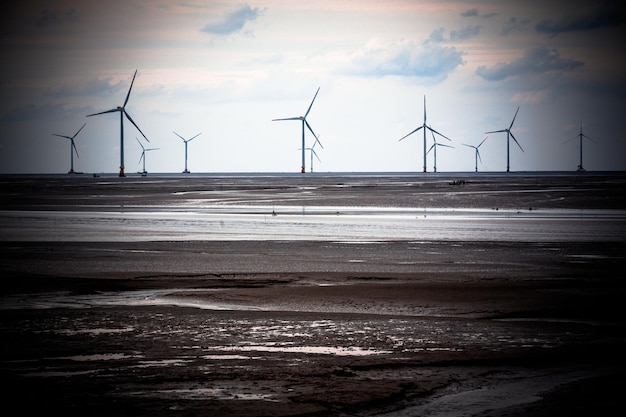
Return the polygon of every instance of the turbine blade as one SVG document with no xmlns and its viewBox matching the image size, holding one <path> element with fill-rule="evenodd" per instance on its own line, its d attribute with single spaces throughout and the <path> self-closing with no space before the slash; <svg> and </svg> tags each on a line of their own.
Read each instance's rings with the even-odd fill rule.
<svg viewBox="0 0 626 417">
<path fill-rule="evenodd" d="M 450 141 L 452 140 L 450 139 L 444 135 L 437 131 L 433 129 L 429 126 L 426 126 L 426 128 L 430 130 L 432 132 L 436 133 L 446 139 Z"/>
<path fill-rule="evenodd" d="M 290 118 L 273 119 L 271 120 L 274 121 L 278 121 L 295 120 L 301 120 L 304 118 L 300 117 L 292 117 Z"/>
<path fill-rule="evenodd" d="M 437 144 L 436 143 L 434 144 L 428 149 L 427 154 L 429 154 L 431 150 L 433 150 Z"/>
<path fill-rule="evenodd" d="M 476 149 L 477 147 L 472 145 L 464 144 L 462 144 L 462 145 L 472 148 Z"/>
<path fill-rule="evenodd" d="M 486 136 L 476 148 L 480 147 L 486 140 L 487 138 Z"/>
<path fill-rule="evenodd" d="M 518 105 L 518 107 L 515 114 L 513 119 L 510 125 L 509 130 L 511 129 L 518 113 L 520 107 Z"/>
<path fill-rule="evenodd" d="M 131 123 L 133 124 L 146 140 L 147 141 L 149 142 L 148 138 L 146 136 L 141 130 L 128 113 L 123 109 L 123 112 Z"/>
<path fill-rule="evenodd" d="M 129 88 L 126 98 L 122 107 L 122 108 L 126 108 L 125 107 L 129 99 L 130 94 L 132 89 L 135 78 L 137 74 L 137 70 L 136 70 L 133 76 L 130 87 Z"/>
<path fill-rule="evenodd" d="M 319 162 L 321 162 L 321 161 L 317 154 L 313 148 L 310 148 L 310 150 Z"/>
<path fill-rule="evenodd" d="M 444 144 L 445 143 L 437 143 L 438 146 L 448 147 L 450 148 L 454 148 L 453 146 Z"/>
<path fill-rule="evenodd" d="M 66 138 L 71 140 L 73 138 L 68 136 L 63 135 L 55 134 L 51 134 L 58 137 Z"/>
<path fill-rule="evenodd" d="M 312 133 L 315 138 L 318 143 L 319 141 L 317 135 L 316 135 L 306 120 L 304 120 L 305 123 L 310 132 Z M 322 149 L 323 147 L 320 142 L 320 146 L 322 146 Z"/>
<path fill-rule="evenodd" d="M 177 133 L 173 131 L 173 133 L 183 140 L 184 141 L 186 141 L 182 136 Z"/>
<path fill-rule="evenodd" d="M 71 145 L 73 149 L 76 154 L 76 155 L 79 159 L 79 155 L 77 149 L 73 140 L 71 141 Z"/>
<path fill-rule="evenodd" d="M 144 147 L 137 137 L 136 138 L 137 142 L 140 144 L 141 148 L 145 151 L 145 148 Z"/>
<path fill-rule="evenodd" d="M 485 132 L 485 134 L 496 133 L 500 133 L 510 131 L 507 129 L 502 129 L 504 130 L 499 130 L 495 131 Z"/>
<path fill-rule="evenodd" d="M 524 152 L 523 148 L 521 146 L 514 136 L 511 132 L 509 132 L 511 136 L 520 149 Z"/>
<path fill-rule="evenodd" d="M 96 113 L 87 115 L 86 117 L 90 117 L 92 116 L 104 114 L 108 113 L 112 113 L 120 111 L 120 109 L 118 108 L 114 108 L 109 110 Z"/>
<path fill-rule="evenodd" d="M 75 134 L 72 138 L 72 139 L 76 137 L 79 133 L 86 125 L 86 122 Z"/>
<path fill-rule="evenodd" d="M 307 110 L 307 111 L 304 116 L 305 118 L 309 113 L 310 111 L 318 93 L 320 89 L 320 87 L 319 86 L 310 105 Z"/>
<path fill-rule="evenodd" d="M 482 163 L 482 159 L 478 150 L 479 149 L 476 149 L 476 153 L 480 162 Z"/>
<path fill-rule="evenodd" d="M 146 158 L 145 157 L 145 150 L 144 150 L 141 155 L 139 159 L 139 163 L 141 163 L 142 159 Z"/>
<path fill-rule="evenodd" d="M 582 136 L 583 137 L 584 137 L 591 141 L 595 143 L 595 141 L 586 135 L 585 134 L 581 134 Z"/>
<path fill-rule="evenodd" d="M 422 125 L 400 139 L 398 140 L 400 141 L 404 139 L 414 133 L 418 131 L 425 126 L 423 125 Z"/>
<path fill-rule="evenodd" d="M 198 133 L 198 134 L 189 139 L 188 142 L 199 136 L 201 133 Z"/>
</svg>

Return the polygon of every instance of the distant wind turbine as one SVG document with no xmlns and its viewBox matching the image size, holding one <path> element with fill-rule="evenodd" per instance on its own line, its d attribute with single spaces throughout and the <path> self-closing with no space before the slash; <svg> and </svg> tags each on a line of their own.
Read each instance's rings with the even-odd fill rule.
<svg viewBox="0 0 626 417">
<path fill-rule="evenodd" d="M 183 140 L 185 147 L 185 168 L 183 172 L 184 173 L 190 173 L 190 172 L 187 167 L 188 153 L 188 142 L 189 142 L 201 134 L 202 133 L 199 133 L 191 138 L 190 139 L 186 139 L 182 137 L 182 136 L 175 132 L 172 132 L 176 135 Z"/>
<path fill-rule="evenodd" d="M 85 127 L 86 123 L 72 136 L 68 136 L 56 134 L 52 134 L 55 136 L 66 138 L 70 140 L 70 156 L 71 166 L 70 170 L 67 174 L 74 174 L 74 167 L 73 169 L 74 163 L 73 154 L 76 153 L 76 156 L 79 157 L 75 143 L 74 139 L 84 127 Z"/>
<path fill-rule="evenodd" d="M 426 131 L 427 129 L 431 131 L 431 133 L 435 133 L 446 139 L 450 141 L 450 139 L 444 135 L 433 129 L 429 126 L 427 126 L 426 121 L 427 118 L 426 113 L 426 98 L 424 94 L 424 121 L 422 126 L 420 126 L 403 137 L 398 141 L 401 141 L 407 137 L 423 128 L 423 156 L 424 160 L 423 167 L 423 172 L 427 172 L 427 158 L 426 135 Z"/>
<path fill-rule="evenodd" d="M 432 136 L 434 142 L 427 152 L 427 155 L 432 150 L 434 154 L 434 172 L 437 172 L 437 148 L 438 146 L 442 146 L 452 148 L 454 147 L 452 146 L 437 142 L 433 132 L 431 131 Z"/>
<path fill-rule="evenodd" d="M 510 172 L 510 138 L 514 138 L 513 139 L 520 149 L 524 152 L 524 150 L 516 139 L 511 131 L 514 122 L 519 110 L 519 105 L 509 128 L 495 131 L 485 132 L 486 134 L 493 133 L 498 133 L 507 132 L 507 163 L 506 172 Z"/>
<path fill-rule="evenodd" d="M 313 135 L 315 137 L 317 144 L 318 142 L 323 149 L 323 146 L 314 132 L 307 121 L 306 118 L 310 111 L 320 89 L 319 86 L 304 116 L 290 117 L 291 118 L 274 119 L 271 121 L 301 120 L 302 124 L 302 148 L 301 146 L 302 154 L 302 159 L 301 172 L 305 174 L 305 152 L 306 148 L 305 143 L 305 125 Z"/>
<path fill-rule="evenodd" d="M 591 141 L 591 142 L 595 142 L 593 140 L 584 134 L 583 135 L 582 126 L 582 119 L 581 117 L 580 133 L 575 136 L 579 137 L 579 148 L 580 160 L 579 164 L 576 171 L 583 172 L 586 170 L 583 167 L 583 137 Z M 575 137 L 571 139 L 569 140 L 575 139 Z"/>
<path fill-rule="evenodd" d="M 478 163 L 479 158 L 481 163 L 482 163 L 482 158 L 480 157 L 479 148 L 485 141 L 488 138 L 486 137 L 485 137 L 478 146 L 469 145 L 467 144 L 462 144 L 465 146 L 473 148 L 475 151 L 475 172 L 478 172 L 477 165 Z"/>
<path fill-rule="evenodd" d="M 128 102 L 129 98 L 135 78 L 137 74 L 137 69 L 133 76 L 130 87 L 123 105 L 109 110 L 93 114 L 87 115 L 87 117 L 109 113 L 113 113 L 118 112 L 120 113 L 120 166 L 119 177 L 125 177 L 124 168 L 124 115 L 131 122 L 148 142 L 150 142 L 145 135 L 134 121 L 126 111 L 125 108 Z"/>
<path fill-rule="evenodd" d="M 305 149 L 309 151 L 310 151 L 310 160 L 311 158 L 310 167 L 310 171 L 311 173 L 314 171 L 313 162 L 313 155 L 320 163 L 321 161 L 314 148 L 317 143 L 320 143 L 320 147 L 321 145 L 321 144 L 319 141 L 319 136 L 318 138 L 314 143 L 312 147 L 308 148 Z"/>
<path fill-rule="evenodd" d="M 154 150 L 158 150 L 160 148 L 145 148 L 139 140 L 140 139 L 136 138 L 137 142 L 138 142 L 142 149 L 142 153 L 139 160 L 140 164 L 141 163 L 143 159 L 143 171 L 141 172 L 142 176 L 146 176 L 147 174 L 146 168 L 145 165 L 146 164 L 145 159 L 146 159 L 145 154 L 146 152 Z"/>
</svg>

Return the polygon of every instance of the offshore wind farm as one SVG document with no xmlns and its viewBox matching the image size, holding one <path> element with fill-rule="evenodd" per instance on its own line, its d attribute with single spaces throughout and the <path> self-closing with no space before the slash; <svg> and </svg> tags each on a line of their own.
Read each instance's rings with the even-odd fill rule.
<svg viewBox="0 0 626 417">
<path fill-rule="evenodd" d="M 626 87 L 622 40 L 626 37 L 626 5 L 612 0 L 494 2 L 489 0 L 293 1 L 266 0 L 259 4 L 192 0 L 78 2 L 8 2 L 1 38 L 0 111 L 0 371 L 5 409 L 25 415 L 164 417 L 178 416 L 247 417 L 407 416 L 522 417 L 609 415 L 622 408 L 626 327 L 621 306 L 625 295 L 626 237 Z"/>
</svg>

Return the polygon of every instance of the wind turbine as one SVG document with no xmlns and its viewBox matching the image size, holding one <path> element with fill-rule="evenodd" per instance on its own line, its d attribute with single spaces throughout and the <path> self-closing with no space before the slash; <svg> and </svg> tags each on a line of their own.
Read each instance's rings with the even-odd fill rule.
<svg viewBox="0 0 626 417">
<path fill-rule="evenodd" d="M 120 113 L 120 166 L 119 177 L 125 177 L 124 168 L 124 115 L 131 122 L 148 142 L 150 142 L 145 135 L 131 117 L 126 111 L 125 108 L 128 102 L 129 98 L 135 78 L 137 74 L 137 69 L 133 76 L 130 87 L 123 105 L 109 110 L 97 113 L 87 115 L 87 117 L 109 113 L 113 113 L 118 112 Z"/>
<path fill-rule="evenodd" d="M 426 140 L 426 131 L 427 129 L 431 131 L 431 133 L 436 133 L 446 139 L 450 141 L 446 136 L 433 129 L 429 126 L 427 126 L 426 121 L 427 118 L 426 113 L 426 98 L 424 94 L 424 121 L 422 126 L 420 126 L 403 137 L 398 141 L 401 141 L 407 137 L 423 128 L 423 153 L 424 157 L 423 172 L 427 172 L 427 162 L 426 155 L 427 157 Z"/>
<path fill-rule="evenodd" d="M 145 153 L 148 151 L 157 150 L 160 148 L 150 148 L 146 149 L 141 143 L 138 138 L 136 138 L 137 142 L 138 142 L 142 149 L 142 153 L 140 157 L 139 162 L 142 162 L 143 159 L 143 170 L 141 173 L 142 176 L 146 176 L 147 174 L 147 172 L 145 166 L 145 158 L 146 160 Z"/>
<path fill-rule="evenodd" d="M 523 148 L 521 146 L 512 133 L 511 130 L 512 127 L 519 110 L 519 105 L 509 128 L 490 132 L 485 132 L 486 134 L 493 133 L 498 133 L 507 132 L 507 163 L 506 172 L 510 172 L 510 138 L 514 138 L 513 139 L 520 149 L 524 152 Z"/>
<path fill-rule="evenodd" d="M 307 121 L 306 118 L 310 111 L 320 88 L 318 88 L 304 116 L 290 117 L 291 118 L 274 119 L 271 121 L 301 120 L 302 124 L 302 159 L 301 172 L 305 174 L 305 149 L 306 151 L 305 142 L 305 125 L 313 135 L 315 137 L 317 144 L 318 142 L 323 149 L 323 146 L 314 132 Z"/>
<path fill-rule="evenodd" d="M 462 144 L 465 146 L 475 149 L 475 172 L 478 172 L 477 166 L 479 158 L 481 163 L 482 163 L 482 158 L 480 157 L 479 148 L 485 141 L 488 138 L 486 137 L 485 137 L 478 146 L 469 145 L 467 144 Z"/>
<path fill-rule="evenodd" d="M 583 137 L 591 141 L 591 142 L 595 142 L 593 140 L 584 134 L 583 135 L 582 128 L 582 117 L 581 119 L 580 132 L 577 136 L 579 137 L 580 160 L 579 164 L 576 171 L 583 172 L 586 170 L 583 167 Z M 575 138 L 570 139 L 571 140 Z"/>
<path fill-rule="evenodd" d="M 321 142 L 318 141 L 320 140 L 316 140 L 311 148 L 306 148 L 306 150 L 310 151 L 311 156 L 310 157 L 311 161 L 310 166 L 310 171 L 312 174 L 313 170 L 313 155 L 320 163 L 321 161 L 314 148 L 317 143 L 320 143 L 320 147 L 321 146 Z"/>
<path fill-rule="evenodd" d="M 73 155 L 75 151 L 77 157 L 79 157 L 76 146 L 75 145 L 74 139 L 83 128 L 85 127 L 86 123 L 72 136 L 68 136 L 56 134 L 52 134 L 55 136 L 66 138 L 70 140 L 70 154 L 71 166 L 70 170 L 67 174 L 73 174 L 75 173 L 73 167 L 74 164 Z"/>
<path fill-rule="evenodd" d="M 182 136 L 175 132 L 172 132 L 177 136 L 182 139 L 185 145 L 185 168 L 183 172 L 184 173 L 190 173 L 190 172 L 187 167 L 188 151 L 188 142 L 189 142 L 201 134 L 202 133 L 199 133 L 191 138 L 190 139 L 186 139 L 182 137 Z"/>
<path fill-rule="evenodd" d="M 438 146 L 442 146 L 446 147 L 453 148 L 453 146 L 442 144 L 444 143 L 439 143 L 437 142 L 433 132 L 431 131 L 432 136 L 434 142 L 427 152 L 427 155 L 432 150 L 434 154 L 434 172 L 437 172 L 437 148 Z"/>
</svg>

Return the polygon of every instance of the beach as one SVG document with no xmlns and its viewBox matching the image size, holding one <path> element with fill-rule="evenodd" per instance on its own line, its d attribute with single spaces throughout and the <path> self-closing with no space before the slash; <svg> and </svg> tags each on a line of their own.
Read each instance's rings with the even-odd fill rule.
<svg viewBox="0 0 626 417">
<path fill-rule="evenodd" d="M 621 309 L 625 286 L 622 276 L 626 261 L 626 175 L 619 173 L 585 173 L 437 174 L 285 174 L 102 176 L 6 176 L 1 178 L 0 242 L 2 362 L 3 398 L 7 406 L 25 413 L 58 412 L 65 415 L 324 416 L 527 416 L 607 414 L 621 405 L 618 393 L 623 383 L 626 334 Z"/>
</svg>

